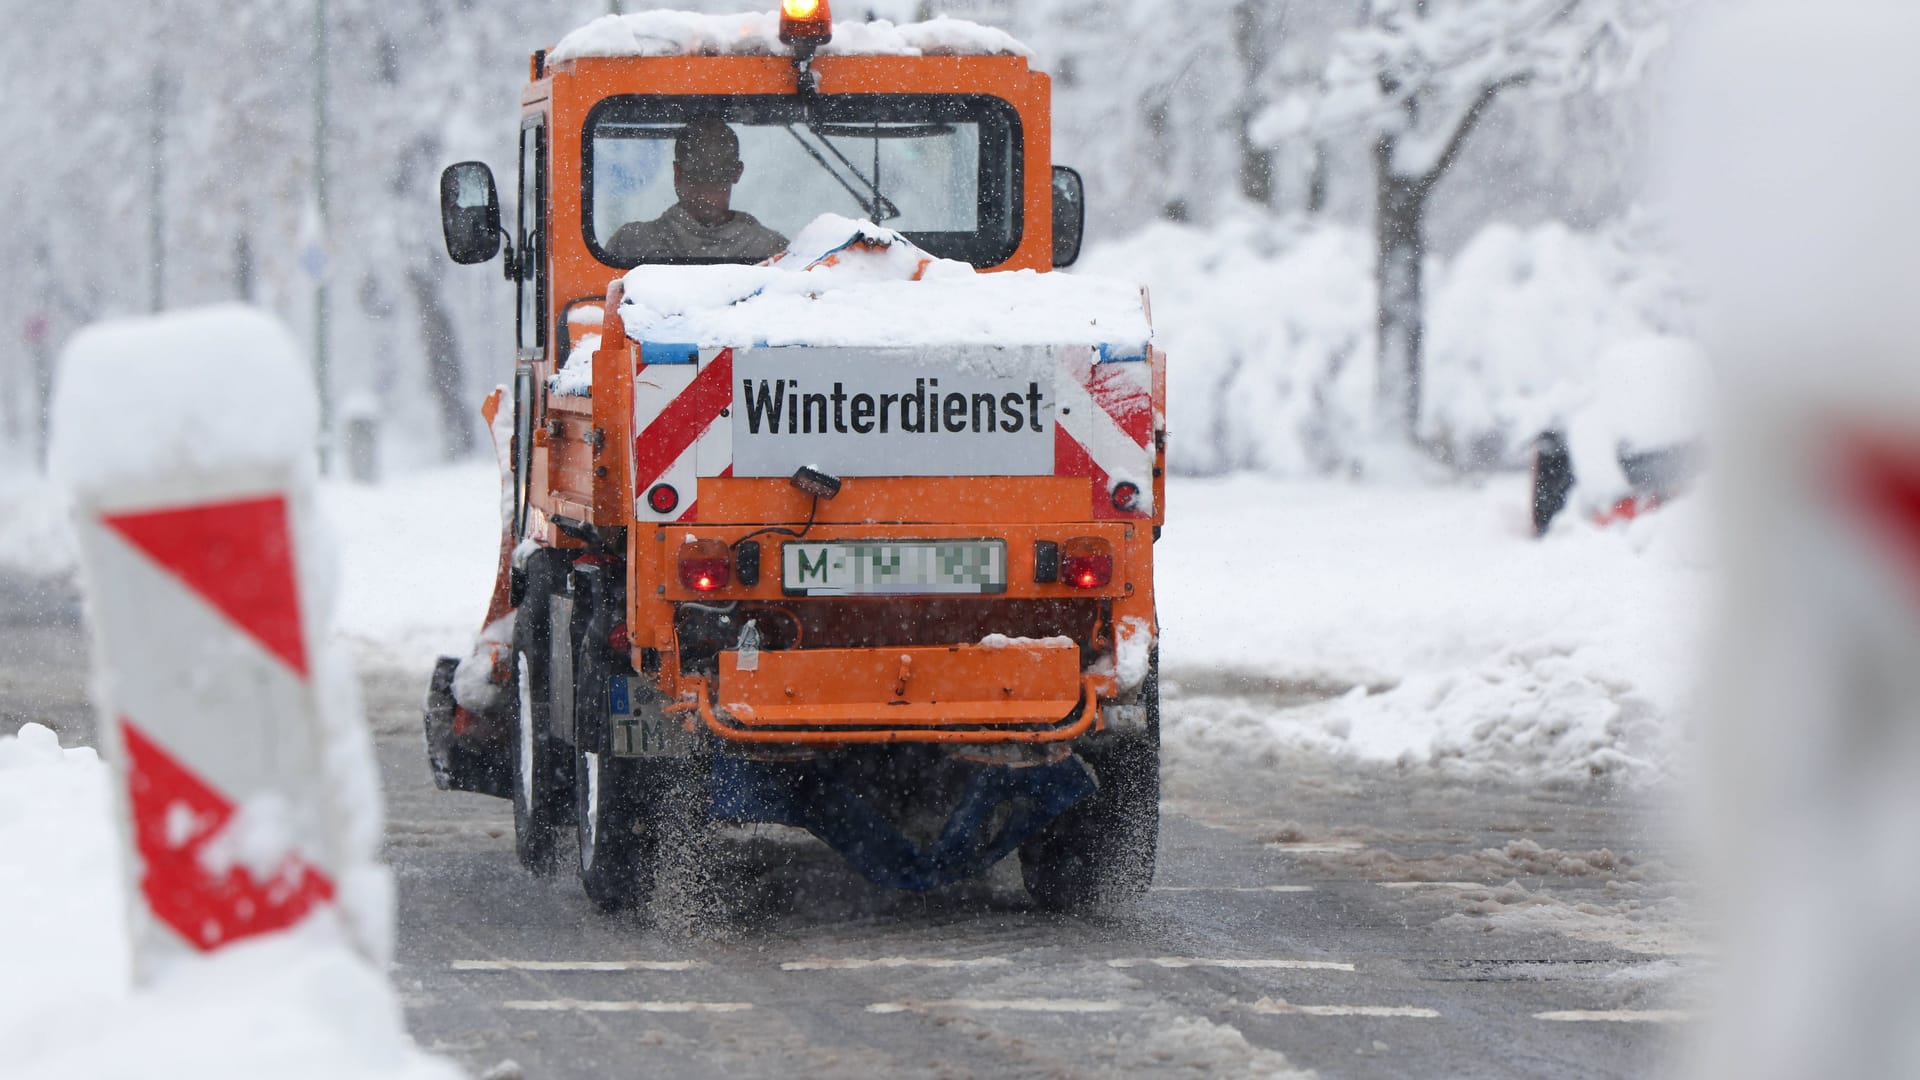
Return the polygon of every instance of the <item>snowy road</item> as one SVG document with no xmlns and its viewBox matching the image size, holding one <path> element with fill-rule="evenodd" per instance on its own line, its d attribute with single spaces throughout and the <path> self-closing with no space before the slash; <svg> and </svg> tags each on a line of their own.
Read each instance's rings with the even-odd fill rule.
<svg viewBox="0 0 1920 1080">
<path fill-rule="evenodd" d="M 1614 793 L 1455 785 L 1415 773 L 1361 772 L 1312 755 L 1198 775 L 1170 771 L 1158 888 L 1137 909 L 1076 920 L 1031 911 L 1009 866 L 981 884 L 919 898 L 869 888 L 813 842 L 781 833 L 743 834 L 731 853 L 742 883 L 725 908 L 700 919 L 600 917 L 570 880 L 534 881 L 515 868 L 506 804 L 433 790 L 420 752 L 417 674 L 372 672 L 366 685 L 389 801 L 388 851 L 400 885 L 397 980 L 418 1040 L 480 1074 L 510 1059 L 529 1077 L 877 1075 L 1288 1075 L 1297 1068 L 1328 1077 L 1485 1076 L 1641 1077 L 1686 1031 L 1693 961 L 1678 878 L 1666 868 L 1653 804 Z M 33 715 L 53 720 L 69 743 L 86 739 L 80 625 L 67 593 L 0 581 L 0 732 Z"/>
<path fill-rule="evenodd" d="M 1289 1066 L 1331 1077 L 1485 1076 L 1645 1077 L 1682 1029 L 1685 940 L 1661 902 L 1673 892 L 1645 838 L 1647 807 L 1593 795 L 1445 786 L 1302 767 L 1280 776 L 1170 777 L 1158 889 L 1138 909 L 1092 918 L 1060 918 L 1030 910 L 1010 865 L 978 885 L 920 898 L 871 889 L 806 837 L 741 833 L 734 852 L 742 885 L 726 908 L 688 925 L 674 916 L 609 919 L 596 914 L 570 878 L 538 883 L 513 867 L 510 814 L 503 802 L 433 791 L 420 758 L 413 682 L 381 675 L 368 683 L 389 797 L 389 851 L 399 876 L 401 940 L 396 974 L 417 1038 L 480 1072 L 510 1058 L 530 1077 L 880 1075 L 1287 1075 Z"/>
</svg>

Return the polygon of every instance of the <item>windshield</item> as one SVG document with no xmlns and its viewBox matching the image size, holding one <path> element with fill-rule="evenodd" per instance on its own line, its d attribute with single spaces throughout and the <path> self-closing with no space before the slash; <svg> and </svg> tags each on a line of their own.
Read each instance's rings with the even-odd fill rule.
<svg viewBox="0 0 1920 1080">
<path fill-rule="evenodd" d="M 898 230 L 930 253 L 987 267 L 1005 261 L 1018 246 L 1021 229 L 1021 159 L 1018 115 L 1004 100 L 972 95 L 836 95 L 805 102 L 797 96 L 660 96 L 613 97 L 593 110 L 586 125 L 585 236 L 598 259 L 621 268 L 644 263 L 757 262 L 784 248 L 786 240 L 823 212 L 865 218 Z"/>
</svg>

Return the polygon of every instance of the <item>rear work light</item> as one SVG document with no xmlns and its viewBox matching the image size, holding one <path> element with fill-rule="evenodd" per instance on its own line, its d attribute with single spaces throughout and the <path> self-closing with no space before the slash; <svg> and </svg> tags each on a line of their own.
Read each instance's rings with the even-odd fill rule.
<svg viewBox="0 0 1920 1080">
<path fill-rule="evenodd" d="M 1080 537 L 1066 541 L 1060 548 L 1060 566 L 1061 580 L 1072 587 L 1083 589 L 1093 589 L 1105 587 L 1111 583 L 1113 571 L 1113 557 L 1110 545 L 1105 539 L 1094 537 Z"/>
<path fill-rule="evenodd" d="M 779 39 L 788 45 L 801 44 L 816 47 L 829 41 L 833 34 L 829 0 L 783 0 L 779 33 Z"/>
<path fill-rule="evenodd" d="M 680 582 L 685 588 L 698 592 L 712 592 L 728 586 L 731 575 L 731 559 L 728 544 L 719 540 L 700 540 L 684 543 L 680 549 L 678 559 L 678 574 Z"/>
</svg>

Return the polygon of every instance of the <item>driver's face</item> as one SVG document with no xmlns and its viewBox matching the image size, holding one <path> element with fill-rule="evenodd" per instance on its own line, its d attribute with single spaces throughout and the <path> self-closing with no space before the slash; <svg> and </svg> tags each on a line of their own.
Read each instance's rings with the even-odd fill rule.
<svg viewBox="0 0 1920 1080">
<path fill-rule="evenodd" d="M 730 179 L 719 182 L 689 179 L 682 164 L 675 162 L 674 169 L 676 195 L 680 203 L 695 220 L 705 225 L 716 225 L 724 223 L 731 218 L 730 202 L 732 189 L 744 173 L 744 164 L 735 165 Z"/>
</svg>

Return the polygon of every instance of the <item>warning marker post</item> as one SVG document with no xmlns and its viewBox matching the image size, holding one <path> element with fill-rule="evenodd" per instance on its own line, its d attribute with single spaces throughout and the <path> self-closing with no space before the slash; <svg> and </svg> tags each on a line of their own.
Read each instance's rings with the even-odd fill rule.
<svg viewBox="0 0 1920 1080">
<path fill-rule="evenodd" d="M 297 926 L 346 936 L 379 961 L 390 920 L 384 874 L 375 860 L 379 809 L 370 746 L 345 674 L 324 649 L 325 604 L 314 527 L 316 399 L 293 338 L 276 320 L 250 308 L 222 307 L 96 326 L 80 333 L 63 354 L 54 410 L 53 467 L 72 497 L 93 643 L 94 690 L 105 752 L 112 765 L 133 911 L 134 962 L 143 980 L 173 961 Z"/>
</svg>

